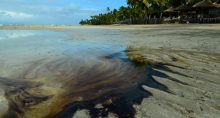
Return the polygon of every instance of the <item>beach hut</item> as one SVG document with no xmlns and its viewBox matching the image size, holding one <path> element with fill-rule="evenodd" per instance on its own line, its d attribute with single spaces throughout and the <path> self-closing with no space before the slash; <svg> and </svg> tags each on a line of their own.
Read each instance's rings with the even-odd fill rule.
<svg viewBox="0 0 220 118">
<path fill-rule="evenodd" d="M 193 9 L 196 10 L 197 14 L 202 16 L 199 17 L 209 17 L 208 14 L 209 14 L 209 10 L 213 9 L 217 8 L 216 7 L 213 3 L 208 0 L 204 0 L 200 2 L 199 2 L 192 6 Z"/>
<path fill-rule="evenodd" d="M 174 7 L 171 7 L 165 10 L 163 11 L 166 13 L 171 13 L 176 12 Z"/>
<path fill-rule="evenodd" d="M 192 6 L 185 4 L 181 5 L 178 7 L 174 9 L 177 11 L 190 11 L 192 8 Z"/>
<path fill-rule="evenodd" d="M 175 11 L 178 11 L 180 17 L 181 16 L 190 16 L 190 15 L 192 11 L 192 6 L 185 4 L 184 4 L 180 6 L 176 8 L 175 7 Z"/>
<path fill-rule="evenodd" d="M 192 10 L 192 6 L 191 6 L 187 4 L 182 4 L 184 5 L 181 5 L 174 10 L 177 11 L 178 11 L 179 21 L 179 23 L 187 23 L 192 22 L 190 23 L 194 22 L 193 19 L 194 15 L 195 17 L 196 12 Z"/>
<path fill-rule="evenodd" d="M 202 1 L 201 1 L 193 5 L 192 7 L 196 9 L 204 9 L 215 8 L 214 4 L 208 0 L 204 0 Z"/>
<path fill-rule="evenodd" d="M 165 10 L 164 9 L 163 16 L 163 17 L 170 18 L 168 19 L 166 20 L 171 20 L 171 21 L 175 19 L 177 16 L 178 18 L 178 11 L 176 11 L 174 7 L 171 7 L 169 8 Z"/>
<path fill-rule="evenodd" d="M 216 9 L 216 7 L 213 3 L 208 0 L 204 0 L 202 1 L 197 3 L 192 6 L 193 10 L 197 11 L 196 12 L 197 17 L 196 18 L 197 22 L 202 23 L 210 23 L 212 17 L 213 18 L 216 16 L 212 14 L 211 15 L 211 11 Z"/>
<path fill-rule="evenodd" d="M 213 3 L 216 8 L 214 9 L 209 10 L 209 14 L 215 15 L 213 16 L 216 17 L 219 23 L 220 21 L 220 0 L 217 2 Z"/>
</svg>

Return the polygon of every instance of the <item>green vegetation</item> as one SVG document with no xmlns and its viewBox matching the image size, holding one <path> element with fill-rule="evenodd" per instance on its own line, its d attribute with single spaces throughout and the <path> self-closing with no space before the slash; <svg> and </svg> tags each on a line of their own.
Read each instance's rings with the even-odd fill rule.
<svg viewBox="0 0 220 118">
<path fill-rule="evenodd" d="M 100 14 L 93 16 L 92 15 L 90 20 L 86 19 L 87 20 L 82 20 L 81 19 L 80 24 L 84 25 L 82 24 L 97 25 L 107 25 L 115 23 L 126 20 L 127 18 L 128 20 L 131 14 L 130 13 L 130 7 L 126 7 L 122 6 L 118 9 L 120 10 L 115 9 L 113 10 L 109 10 L 111 9 L 107 8 L 107 13 L 103 14 Z"/>
<path fill-rule="evenodd" d="M 94 15 L 96 16 L 91 16 L 91 19 L 81 20 L 80 23 L 82 25 L 86 24 L 91 25 L 108 25 L 118 23 L 135 23 L 134 21 L 140 22 L 140 20 L 143 20 L 153 18 L 151 17 L 161 18 L 164 10 L 170 7 L 177 7 L 184 4 L 191 5 L 203 0 L 127 0 L 127 5 L 129 6 L 122 6 L 118 9 L 110 10 L 110 8 L 107 8 L 107 12 L 102 14 Z M 213 2 L 219 1 L 217 0 L 209 0 Z"/>
<path fill-rule="evenodd" d="M 159 65 L 163 63 L 157 62 L 142 55 L 143 54 L 146 52 L 142 50 L 143 49 L 132 47 L 128 47 L 126 50 L 126 55 L 130 61 L 134 63 L 134 64 L 141 65 L 146 65 L 144 64 L 153 65 Z M 152 52 L 148 52 L 146 53 L 150 53 Z"/>
</svg>

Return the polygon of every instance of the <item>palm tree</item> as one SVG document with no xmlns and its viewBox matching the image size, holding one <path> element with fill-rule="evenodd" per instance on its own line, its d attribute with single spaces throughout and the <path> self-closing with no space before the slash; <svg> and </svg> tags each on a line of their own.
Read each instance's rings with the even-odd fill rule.
<svg viewBox="0 0 220 118">
<path fill-rule="evenodd" d="M 110 7 L 108 7 L 106 8 L 107 12 L 110 12 L 110 10 L 111 12 Z"/>
</svg>

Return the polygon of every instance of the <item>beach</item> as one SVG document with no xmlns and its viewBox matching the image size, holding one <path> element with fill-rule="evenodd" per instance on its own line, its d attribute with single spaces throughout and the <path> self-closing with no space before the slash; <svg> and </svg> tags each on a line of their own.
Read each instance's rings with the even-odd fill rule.
<svg viewBox="0 0 220 118">
<path fill-rule="evenodd" d="M 99 26 L 21 26 L 0 26 L 0 107 L 0 117 L 36 118 L 49 117 L 54 117 L 58 118 L 62 117 L 85 118 L 89 117 L 130 118 L 217 118 L 220 114 L 220 24 L 163 24 L 161 25 L 121 25 Z"/>
</svg>

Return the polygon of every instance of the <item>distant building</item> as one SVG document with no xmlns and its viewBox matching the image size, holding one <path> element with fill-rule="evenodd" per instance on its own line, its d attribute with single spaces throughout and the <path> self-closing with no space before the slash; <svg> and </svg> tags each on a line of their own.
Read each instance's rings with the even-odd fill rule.
<svg viewBox="0 0 220 118">
<path fill-rule="evenodd" d="M 176 8 L 172 8 L 172 7 L 164 11 L 164 13 L 169 13 L 170 17 L 173 17 L 177 15 L 173 13 L 179 12 L 178 13 L 178 19 L 179 23 L 220 23 L 220 1 L 213 3 L 208 0 L 203 0 L 197 3 L 192 6 L 188 5 L 182 5 Z"/>
</svg>

